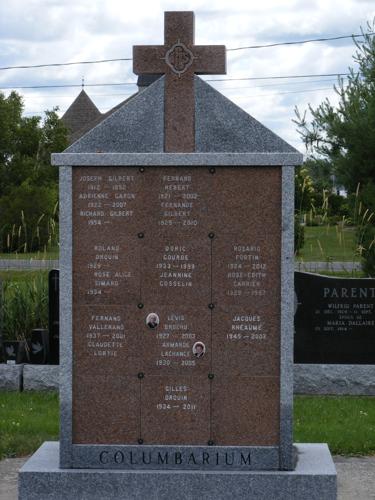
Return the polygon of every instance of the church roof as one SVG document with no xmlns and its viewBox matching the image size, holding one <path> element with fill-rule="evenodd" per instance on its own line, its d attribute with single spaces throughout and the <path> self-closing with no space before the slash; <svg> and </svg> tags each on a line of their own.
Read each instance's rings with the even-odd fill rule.
<svg viewBox="0 0 375 500">
<path fill-rule="evenodd" d="M 69 131 L 69 135 L 70 143 L 74 142 L 86 132 L 93 127 L 93 123 L 99 121 L 103 116 L 85 91 L 82 89 L 77 97 L 62 117 L 61 119 Z"/>
<path fill-rule="evenodd" d="M 195 76 L 195 153 L 298 153 L 298 151 L 254 118 L 217 91 L 199 77 Z M 64 153 L 164 153 L 164 75 L 148 87 L 121 104 L 77 141 L 66 149 Z"/>
</svg>

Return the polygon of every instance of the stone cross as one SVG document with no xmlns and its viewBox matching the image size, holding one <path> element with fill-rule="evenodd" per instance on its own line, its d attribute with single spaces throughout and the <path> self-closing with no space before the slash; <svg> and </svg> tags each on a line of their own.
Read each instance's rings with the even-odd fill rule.
<svg viewBox="0 0 375 500">
<path fill-rule="evenodd" d="M 165 74 L 165 107 L 164 111 L 165 121 L 165 141 L 164 146 L 165 152 L 195 152 L 195 111 L 194 74 L 226 74 L 226 58 L 225 45 L 214 45 L 204 46 L 194 45 L 194 12 L 165 12 L 165 38 L 164 45 L 146 46 L 133 46 L 133 70 L 135 74 Z"/>
</svg>

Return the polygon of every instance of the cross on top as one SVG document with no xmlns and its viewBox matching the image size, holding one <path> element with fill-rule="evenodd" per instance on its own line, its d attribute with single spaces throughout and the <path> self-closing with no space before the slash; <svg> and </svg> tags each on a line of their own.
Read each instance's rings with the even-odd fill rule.
<svg viewBox="0 0 375 500">
<path fill-rule="evenodd" d="M 165 107 L 164 111 L 165 119 L 165 141 L 164 148 L 166 152 L 195 152 L 195 111 L 194 74 L 226 74 L 226 62 L 225 45 L 214 45 L 204 46 L 194 45 L 194 12 L 165 12 L 164 45 L 146 46 L 133 46 L 133 70 L 136 75 L 149 74 L 165 74 Z"/>
</svg>

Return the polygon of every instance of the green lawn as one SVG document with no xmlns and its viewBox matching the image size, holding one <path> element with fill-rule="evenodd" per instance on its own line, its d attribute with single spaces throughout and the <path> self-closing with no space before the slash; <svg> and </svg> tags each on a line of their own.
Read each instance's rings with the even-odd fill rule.
<svg viewBox="0 0 375 500">
<path fill-rule="evenodd" d="M 375 397 L 337 397 L 329 396 L 323 397 L 299 396 L 295 398 L 294 419 L 294 442 L 327 442 L 332 454 L 351 455 L 375 455 Z"/>
<path fill-rule="evenodd" d="M 341 261 L 346 262 L 355 261 L 359 261 L 360 259 L 356 252 L 355 231 L 355 227 L 346 227 L 342 228 L 338 226 L 305 226 L 305 243 L 296 260 L 308 262 L 317 261 Z"/>
<path fill-rule="evenodd" d="M 0 458 L 20 456 L 24 456 L 34 452 L 45 440 L 58 440 L 58 397 L 57 393 L 49 392 L 42 393 L 34 392 L 0 392 Z"/>
<path fill-rule="evenodd" d="M 338 397 L 296 396 L 295 400 L 294 419 L 294 442 L 327 442 L 333 454 L 352 455 L 375 455 L 375 397 Z M 58 440 L 58 397 L 56 393 L 27 392 L 20 393 L 12 392 L 0 392 L 0 458 L 19 456 L 24 456 L 33 453 L 45 440 Z"/>
</svg>

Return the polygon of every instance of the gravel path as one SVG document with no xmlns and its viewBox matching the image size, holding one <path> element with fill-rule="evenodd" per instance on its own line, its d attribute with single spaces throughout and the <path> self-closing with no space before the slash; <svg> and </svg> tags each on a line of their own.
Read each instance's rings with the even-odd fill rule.
<svg viewBox="0 0 375 500">
<path fill-rule="evenodd" d="M 37 260 L 38 259 L 33 260 L 29 259 L 0 259 L 0 270 L 28 270 L 49 269 L 58 268 L 59 264 L 59 260 L 52 260 L 48 259 L 44 260 L 43 259 Z"/>
</svg>

